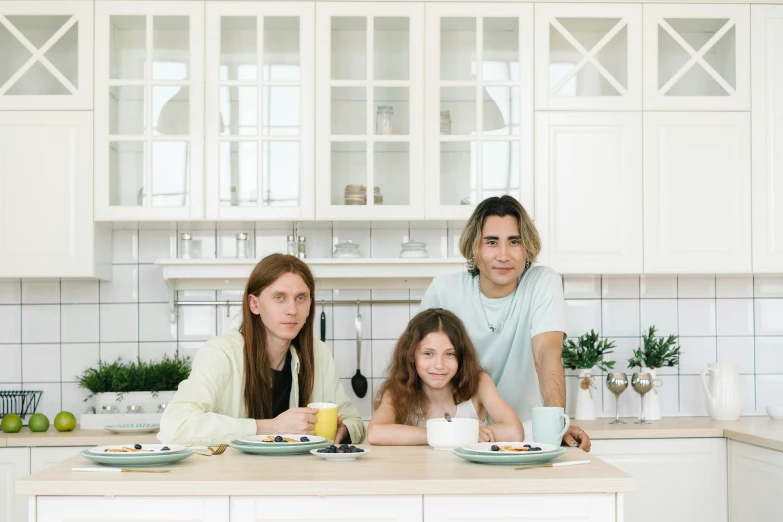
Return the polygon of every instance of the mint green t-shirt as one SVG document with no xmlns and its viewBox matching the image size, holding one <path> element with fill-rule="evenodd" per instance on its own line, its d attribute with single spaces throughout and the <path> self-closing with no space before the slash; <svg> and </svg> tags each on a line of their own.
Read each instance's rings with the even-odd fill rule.
<svg viewBox="0 0 783 522">
<path fill-rule="evenodd" d="M 501 395 L 514 409 L 522 420 L 532 419 L 532 408 L 543 404 L 532 351 L 532 338 L 539 334 L 552 331 L 566 332 L 565 306 L 561 277 L 551 268 L 535 264 L 530 266 L 524 274 L 516 293 L 502 298 L 492 299 L 481 296 L 488 321 L 497 328 L 502 323 L 509 306 L 511 307 L 506 323 L 499 332 L 492 332 L 487 324 L 479 299 L 479 276 L 472 277 L 467 271 L 435 277 L 422 299 L 420 309 L 443 308 L 451 311 L 461 319 L 478 352 L 481 364 L 493 379 Z"/>
</svg>

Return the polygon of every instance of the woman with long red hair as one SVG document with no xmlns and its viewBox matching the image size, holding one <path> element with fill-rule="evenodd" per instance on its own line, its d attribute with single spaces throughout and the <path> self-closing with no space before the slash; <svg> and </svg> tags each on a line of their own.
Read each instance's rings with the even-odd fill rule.
<svg viewBox="0 0 783 522">
<path fill-rule="evenodd" d="M 194 360 L 190 376 L 182 382 L 162 417 L 159 439 L 165 443 L 216 444 L 251 435 L 283 433 L 313 435 L 317 410 L 305 406 L 312 402 L 330 402 L 338 405 L 338 428 L 334 443 L 363 442 L 365 427 L 356 407 L 346 394 L 338 378 L 333 358 L 325 344 L 314 338 L 315 284 L 313 276 L 306 264 L 295 257 L 281 254 L 272 254 L 261 260 L 252 272 L 245 286 L 241 326 L 209 341 L 200 349 Z"/>
</svg>

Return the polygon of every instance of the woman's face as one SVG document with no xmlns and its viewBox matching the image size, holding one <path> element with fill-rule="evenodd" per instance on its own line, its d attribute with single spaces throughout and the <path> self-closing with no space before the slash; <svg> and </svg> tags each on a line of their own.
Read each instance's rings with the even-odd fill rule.
<svg viewBox="0 0 783 522">
<path fill-rule="evenodd" d="M 248 296 L 250 308 L 253 313 L 260 316 L 268 336 L 289 342 L 293 340 L 304 325 L 309 314 L 311 298 L 309 289 L 300 275 L 293 273 L 286 273 L 281 276 L 261 292 L 259 296 L 252 295 Z"/>
</svg>

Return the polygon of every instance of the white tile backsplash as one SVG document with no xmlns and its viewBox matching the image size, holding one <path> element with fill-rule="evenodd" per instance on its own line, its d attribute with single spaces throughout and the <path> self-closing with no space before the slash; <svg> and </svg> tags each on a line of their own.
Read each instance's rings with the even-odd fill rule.
<svg viewBox="0 0 783 522">
<path fill-rule="evenodd" d="M 202 242 L 202 257 L 228 253 L 235 229 L 248 228 L 256 241 L 256 257 L 285 250 L 285 236 L 294 233 L 294 222 L 271 223 L 179 223 L 129 224 L 113 231 L 114 266 L 112 282 L 68 280 L 1 280 L 0 290 L 0 388 L 44 390 L 40 410 L 51 417 L 63 408 L 78 414 L 84 410 L 86 391 L 78 388 L 76 377 L 99 360 L 156 360 L 179 349 L 183 355 L 194 355 L 207 339 L 239 324 L 241 307 L 232 305 L 228 319 L 225 307 L 179 307 L 176 325 L 169 322 L 168 293 L 161 269 L 154 260 L 176 257 L 178 232 L 190 229 Z M 664 415 L 706 415 L 699 374 L 713 360 L 738 363 L 746 414 L 763 414 L 767 404 L 783 402 L 783 276 L 611 276 L 569 276 L 564 278 L 568 335 L 574 337 L 594 329 L 615 342 L 615 370 L 632 374 L 638 368 L 627 368 L 627 360 L 641 342 L 639 335 L 654 323 L 660 335 L 678 335 L 682 350 L 680 367 L 659 369 L 661 407 Z M 356 404 L 368 419 L 375 391 L 380 386 L 397 338 L 419 306 L 370 304 L 369 299 L 420 299 L 424 290 L 409 291 L 367 290 L 319 290 L 316 299 L 349 301 L 350 305 L 316 305 L 315 332 L 320 336 L 320 312 L 323 307 L 327 317 L 326 338 L 347 393 L 352 396 L 350 379 L 356 372 L 355 299 L 362 300 L 363 338 L 362 372 L 370 384 L 367 396 Z M 410 236 L 427 242 L 430 257 L 459 257 L 458 240 L 465 222 L 336 223 L 303 222 L 297 232 L 307 237 L 308 257 L 330 257 L 334 242 L 350 237 L 361 243 L 364 257 L 398 257 L 401 243 Z M 180 291 L 179 300 L 240 300 L 242 291 Z M 604 379 L 597 377 L 596 403 L 603 418 L 615 415 L 614 396 L 605 389 Z M 639 397 L 630 389 L 620 396 L 620 411 L 623 416 L 639 415 Z M 574 394 L 576 378 L 570 377 L 568 392 Z"/>
</svg>

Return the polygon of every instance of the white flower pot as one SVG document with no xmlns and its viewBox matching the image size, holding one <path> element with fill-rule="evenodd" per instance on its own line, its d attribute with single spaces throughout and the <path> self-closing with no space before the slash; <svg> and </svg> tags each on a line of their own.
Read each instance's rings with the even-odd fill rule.
<svg viewBox="0 0 783 522">
<path fill-rule="evenodd" d="M 114 413 L 118 414 L 133 413 L 142 413 L 147 414 L 162 413 L 161 405 L 169 403 L 174 396 L 175 391 L 163 391 L 159 392 L 128 392 L 120 394 L 113 392 L 101 393 L 97 394 L 93 397 L 96 413 Z M 129 406 L 140 407 L 141 410 L 129 411 Z M 105 410 L 104 406 L 111 406 Z M 111 409 L 112 406 L 117 409 Z"/>
<path fill-rule="evenodd" d="M 595 406 L 594 397 L 597 392 L 595 384 L 595 380 L 590 369 L 580 369 L 578 378 L 577 401 L 575 415 L 575 420 L 596 420 L 597 416 Z"/>
<path fill-rule="evenodd" d="M 660 420 L 661 418 L 660 400 L 659 396 L 660 390 L 660 381 L 657 381 L 656 374 L 656 370 L 645 367 L 642 367 L 640 373 L 649 373 L 653 382 L 653 388 L 643 397 L 644 405 L 645 419 L 648 421 Z M 641 410 L 638 418 L 641 419 Z"/>
</svg>

